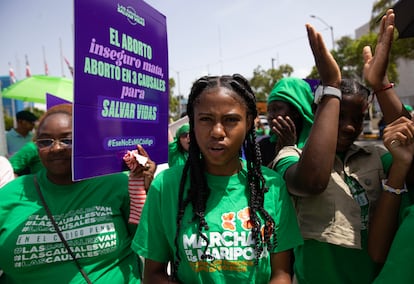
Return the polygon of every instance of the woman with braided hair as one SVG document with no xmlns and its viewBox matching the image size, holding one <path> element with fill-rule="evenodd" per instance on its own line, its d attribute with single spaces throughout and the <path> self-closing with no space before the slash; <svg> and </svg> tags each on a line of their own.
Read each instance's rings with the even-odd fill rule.
<svg viewBox="0 0 414 284">
<path fill-rule="evenodd" d="M 145 258 L 144 283 L 166 283 L 171 280 L 180 283 L 243 283 L 291 283 L 291 250 L 303 242 L 298 229 L 296 217 L 283 180 L 276 172 L 261 166 L 260 152 L 256 142 L 254 119 L 257 115 L 255 97 L 246 79 L 240 75 L 236 74 L 232 76 L 204 77 L 197 80 L 192 87 L 187 108 L 190 128 L 189 133 L 191 140 L 188 159 L 185 165 L 173 167 L 162 172 L 152 182 L 144 208 L 139 227 L 132 244 L 133 250 Z M 172 263 L 172 278 L 167 273 L 167 264 Z M 240 159 L 242 147 L 246 158 Z"/>
</svg>

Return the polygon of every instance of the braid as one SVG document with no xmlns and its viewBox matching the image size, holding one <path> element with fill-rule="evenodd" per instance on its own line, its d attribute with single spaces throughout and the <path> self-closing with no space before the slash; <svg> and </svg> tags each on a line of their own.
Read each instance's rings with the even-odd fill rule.
<svg viewBox="0 0 414 284">
<path fill-rule="evenodd" d="M 184 214 L 185 206 L 183 200 L 184 191 L 185 185 L 185 181 L 187 177 L 187 173 L 189 166 L 189 161 L 187 160 L 183 170 L 183 174 L 180 183 L 179 193 L 178 204 L 178 211 L 176 223 L 177 228 L 174 243 L 177 249 L 176 248 L 175 256 L 175 260 L 172 267 L 172 271 L 173 279 L 177 280 L 176 276 L 177 276 L 178 267 L 181 260 L 179 253 L 178 247 L 179 232 L 178 228 L 182 227 L 181 226 L 181 222 Z"/>
<path fill-rule="evenodd" d="M 206 243 L 201 259 L 214 260 L 213 256 L 206 254 L 210 241 L 204 232 L 210 229 L 205 219 L 205 213 L 207 201 L 210 193 L 205 174 L 205 165 L 202 153 L 197 143 L 190 143 L 188 158 L 181 178 L 178 205 L 177 224 L 175 239 L 176 252 L 173 268 L 173 276 L 176 280 L 179 264 L 181 260 L 179 256 L 179 238 L 182 219 L 187 205 L 191 203 L 193 215 L 193 221 L 198 221 L 198 234 Z M 256 135 L 254 129 L 253 119 L 246 136 L 243 145 L 243 149 L 245 153 L 248 171 L 247 176 L 248 184 L 247 184 L 250 194 L 249 202 L 250 212 L 250 218 L 253 224 L 252 235 L 255 242 L 256 265 L 263 251 L 264 243 L 271 249 L 276 241 L 275 230 L 275 225 L 274 221 L 264 208 L 264 194 L 267 190 L 261 168 L 261 160 L 260 149 L 256 142 Z M 187 107 L 187 114 L 189 118 L 190 132 L 189 130 L 190 141 L 197 141 L 195 136 L 194 127 L 194 106 L 199 103 L 199 96 L 207 90 L 219 87 L 224 87 L 232 90 L 241 97 L 247 108 L 247 115 L 253 117 L 257 117 L 256 101 L 255 96 L 246 79 L 238 74 L 231 76 L 206 76 L 199 79 L 194 83 L 189 95 Z M 261 237 L 261 222 L 259 216 L 260 214 L 265 220 L 264 238 Z M 189 172 L 190 182 L 187 197 L 184 198 L 185 186 Z M 272 235 L 275 242 L 271 242 Z"/>
<path fill-rule="evenodd" d="M 256 135 L 253 123 L 250 127 L 244 142 L 243 147 L 245 153 L 248 172 L 247 178 L 250 191 L 249 208 L 250 206 L 250 218 L 253 226 L 252 231 L 252 236 L 255 243 L 255 256 L 256 254 L 255 264 L 257 265 L 259 259 L 265 243 L 270 250 L 276 245 L 277 241 L 275 234 L 275 224 L 273 219 L 264 208 L 264 194 L 269 190 L 265 185 L 265 181 L 261 169 L 261 158 L 260 149 L 256 141 Z M 237 93 L 241 94 L 246 102 L 248 109 L 248 113 L 256 117 L 257 115 L 256 100 L 254 94 L 249 85 L 246 79 L 245 79 L 239 75 L 234 75 L 235 79 L 239 84 L 234 85 L 235 89 L 240 89 Z M 262 215 L 265 220 L 264 235 L 262 240 L 261 233 L 261 224 L 259 214 Z M 270 240 L 273 235 L 273 241 Z"/>
</svg>

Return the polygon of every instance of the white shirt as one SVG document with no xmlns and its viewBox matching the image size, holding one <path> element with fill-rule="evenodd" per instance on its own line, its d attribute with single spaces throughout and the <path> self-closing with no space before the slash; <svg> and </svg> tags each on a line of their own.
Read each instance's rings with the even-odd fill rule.
<svg viewBox="0 0 414 284">
<path fill-rule="evenodd" d="M 14 179 L 14 174 L 13 169 L 8 159 L 2 156 L 0 156 L 0 188 L 4 185 L 10 181 Z"/>
</svg>

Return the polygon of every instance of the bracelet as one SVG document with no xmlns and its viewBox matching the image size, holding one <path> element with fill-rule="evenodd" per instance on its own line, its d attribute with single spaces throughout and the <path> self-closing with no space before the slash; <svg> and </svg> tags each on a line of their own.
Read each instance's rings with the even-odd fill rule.
<svg viewBox="0 0 414 284">
<path fill-rule="evenodd" d="M 407 190 L 405 183 L 404 186 L 404 187 L 400 189 L 396 189 L 388 185 L 386 185 L 387 179 L 383 179 L 385 180 L 382 180 L 382 184 L 383 188 L 384 191 L 393 193 L 397 195 L 408 192 L 408 188 Z"/>
<path fill-rule="evenodd" d="M 374 94 L 378 94 L 377 93 L 385 91 L 394 87 L 395 85 L 394 83 L 390 83 L 386 85 L 382 88 L 378 90 L 376 90 L 375 89 Z"/>
</svg>

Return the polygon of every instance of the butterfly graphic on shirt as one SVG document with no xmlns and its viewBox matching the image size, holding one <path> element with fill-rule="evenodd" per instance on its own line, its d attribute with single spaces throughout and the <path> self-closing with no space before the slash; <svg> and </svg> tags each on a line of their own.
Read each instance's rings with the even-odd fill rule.
<svg viewBox="0 0 414 284">
<path fill-rule="evenodd" d="M 236 230 L 235 217 L 235 213 L 233 212 L 229 212 L 227 213 L 223 213 L 221 217 L 222 221 L 222 228 L 226 230 L 234 231 Z"/>
<path fill-rule="evenodd" d="M 249 207 L 245 207 L 237 212 L 237 219 L 239 219 L 241 223 L 241 225 L 244 230 L 250 230 L 254 227 L 250 218 L 250 209 Z M 227 213 L 223 213 L 221 217 L 222 221 L 222 228 L 226 230 L 235 231 L 236 229 L 236 213 L 234 212 L 225 212 Z"/>
</svg>

